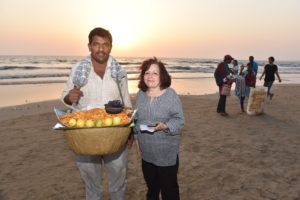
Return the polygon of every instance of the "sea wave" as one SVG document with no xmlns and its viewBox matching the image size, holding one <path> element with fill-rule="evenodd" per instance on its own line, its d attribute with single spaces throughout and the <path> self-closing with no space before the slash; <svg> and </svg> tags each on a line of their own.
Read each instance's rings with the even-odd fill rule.
<svg viewBox="0 0 300 200">
<path fill-rule="evenodd" d="M 81 60 L 84 56 L 0 56 L 0 85 L 19 84 L 36 84 L 57 83 L 61 83 L 66 81 L 71 69 L 73 65 Z M 213 77 L 213 73 L 217 65 L 222 60 L 218 59 L 208 59 L 186 58 L 161 58 L 161 60 L 166 66 L 168 72 L 172 75 L 172 79 L 193 79 L 209 77 Z M 125 68 L 129 76 L 129 80 L 136 80 L 136 78 L 140 72 L 140 66 L 145 58 L 136 57 L 126 58 L 121 58 L 121 57 L 116 60 Z M 300 61 L 275 61 L 278 66 L 280 75 L 291 77 L 293 75 L 300 76 Z M 261 74 L 267 61 L 257 61 L 259 66 L 259 74 Z M 247 63 L 247 60 L 239 60 L 239 63 Z"/>
<path fill-rule="evenodd" d="M 70 67 L 54 67 L 56 66 L 50 67 L 45 67 L 29 66 L 0 66 L 0 70 L 37 70 L 42 69 L 57 70 L 69 70 L 72 68 Z"/>
<path fill-rule="evenodd" d="M 26 80 L 26 78 L 25 78 L 21 80 L 10 79 L 7 81 L 0 81 L 0 85 L 18 85 L 35 84 L 50 84 L 61 83 L 65 83 L 67 79 L 67 77 L 66 75 L 66 79 L 56 80 L 34 80 L 32 79 Z M 194 77 L 182 76 L 184 77 L 172 77 L 172 79 L 181 79 L 185 80 L 200 79 L 212 79 L 212 77 L 210 76 L 205 77 L 201 76 L 202 77 L 198 76 Z M 129 81 L 135 81 L 139 80 L 138 77 L 134 77 L 132 78 L 128 78 Z M 49 78 L 51 78 L 50 76 Z"/>
<path fill-rule="evenodd" d="M 43 78 L 60 77 L 67 77 L 70 75 L 67 73 L 64 73 L 60 74 L 23 74 L 7 75 L 4 76 L 0 75 L 1 80 L 2 79 L 19 79 L 36 78 Z"/>
</svg>

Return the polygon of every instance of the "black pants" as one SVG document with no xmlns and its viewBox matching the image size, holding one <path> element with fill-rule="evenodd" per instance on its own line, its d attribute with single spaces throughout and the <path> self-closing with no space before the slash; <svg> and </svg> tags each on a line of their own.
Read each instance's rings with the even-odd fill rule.
<svg viewBox="0 0 300 200">
<path fill-rule="evenodd" d="M 169 166 L 165 167 L 157 166 L 151 163 L 142 160 L 142 169 L 144 177 L 145 180 L 148 188 L 147 195 L 147 200 L 159 200 L 159 194 L 161 191 L 162 200 L 178 200 L 180 199 L 179 194 L 179 187 L 177 179 L 177 176 L 179 164 L 178 158 L 177 156 L 177 161 L 175 165 L 173 166 Z"/>
<path fill-rule="evenodd" d="M 267 92 L 267 96 L 270 96 L 271 92 L 269 91 L 271 91 L 271 87 L 272 87 L 274 81 L 268 81 L 270 82 L 265 81 L 264 83 L 264 87 L 267 87 L 268 88 Z"/>
<path fill-rule="evenodd" d="M 221 113 L 225 113 L 226 111 L 225 106 L 226 108 L 226 100 L 227 96 L 225 95 L 220 95 L 217 109 L 217 112 Z"/>
<path fill-rule="evenodd" d="M 240 102 L 241 110 L 244 111 L 244 103 L 245 97 L 240 97 Z"/>
</svg>

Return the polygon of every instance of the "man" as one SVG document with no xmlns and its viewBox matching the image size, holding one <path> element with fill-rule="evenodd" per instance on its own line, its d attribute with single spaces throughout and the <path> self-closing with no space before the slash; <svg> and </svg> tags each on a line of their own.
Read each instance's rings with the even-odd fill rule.
<svg viewBox="0 0 300 200">
<path fill-rule="evenodd" d="M 276 59 L 272 56 L 268 58 L 268 60 L 269 64 L 265 65 L 264 70 L 260 78 L 259 79 L 261 80 L 265 74 L 264 83 L 264 87 L 266 87 L 268 88 L 267 93 L 267 97 L 269 97 L 271 101 L 272 99 L 274 94 L 272 93 L 271 92 L 271 88 L 275 80 L 275 73 L 280 83 L 282 81 L 279 75 L 278 70 L 278 66 L 274 64 L 275 60 Z"/>
<path fill-rule="evenodd" d="M 231 84 L 230 69 L 228 65 L 229 64 L 235 59 L 230 56 L 231 55 L 225 55 L 224 58 L 223 62 L 219 63 L 215 72 L 215 77 L 218 77 L 219 81 L 218 80 L 219 92 L 220 95 L 218 103 L 217 112 L 220 113 L 221 116 L 226 116 L 228 115 L 226 111 L 226 98 L 227 96 L 220 93 L 225 84 Z"/>
<path fill-rule="evenodd" d="M 90 33 L 88 47 L 91 54 L 88 56 L 73 67 L 69 78 L 64 88 L 62 96 L 62 100 L 66 105 L 83 109 L 89 109 L 97 107 L 102 107 L 111 100 L 121 100 L 123 95 L 125 107 L 131 107 L 130 95 L 128 90 L 127 75 L 125 71 L 121 68 L 120 71 L 123 76 L 117 76 L 121 79 L 120 82 L 121 91 L 119 91 L 117 83 L 112 76 L 112 62 L 116 62 L 114 58 L 110 54 L 112 47 L 112 37 L 109 31 L 102 28 L 95 28 Z M 76 162 L 82 178 L 85 183 L 86 197 L 87 200 L 98 200 L 102 199 L 103 188 L 101 182 L 101 168 L 105 166 L 109 183 L 109 191 L 112 200 L 125 200 L 125 181 L 127 166 L 127 150 L 125 145 L 119 152 L 110 155 L 100 156 L 76 156 Z M 87 81 L 83 80 L 80 81 L 86 84 L 74 86 L 78 81 L 73 79 L 78 69 L 85 70 L 87 78 L 86 76 Z M 85 64 L 85 68 L 82 69 L 83 64 Z"/>
<path fill-rule="evenodd" d="M 249 62 L 252 66 L 252 70 L 254 71 L 255 75 L 255 79 L 254 88 L 256 85 L 256 78 L 258 70 L 258 64 L 254 61 L 254 57 L 253 56 L 249 56 Z"/>
</svg>

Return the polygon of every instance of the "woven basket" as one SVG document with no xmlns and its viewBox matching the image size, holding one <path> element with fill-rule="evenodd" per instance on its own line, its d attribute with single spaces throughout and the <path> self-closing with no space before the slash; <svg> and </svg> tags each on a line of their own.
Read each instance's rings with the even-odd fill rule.
<svg viewBox="0 0 300 200">
<path fill-rule="evenodd" d="M 114 153 L 118 151 L 123 147 L 126 142 L 131 131 L 131 128 L 127 127 L 105 127 L 101 128 L 94 128 L 74 129 L 64 130 L 64 135 L 70 148 L 77 154 L 82 155 L 105 155 Z"/>
</svg>

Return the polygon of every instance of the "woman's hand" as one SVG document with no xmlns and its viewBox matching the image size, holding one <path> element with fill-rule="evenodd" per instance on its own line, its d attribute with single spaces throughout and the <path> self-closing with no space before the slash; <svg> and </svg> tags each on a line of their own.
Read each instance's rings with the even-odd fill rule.
<svg viewBox="0 0 300 200">
<path fill-rule="evenodd" d="M 164 130 L 168 128 L 167 125 L 162 122 L 158 122 L 157 124 L 156 122 L 156 125 L 154 129 L 155 131 L 159 131 Z"/>
<path fill-rule="evenodd" d="M 137 153 L 138 158 L 141 158 L 141 150 L 139 146 L 138 140 L 134 140 L 134 143 L 133 143 L 135 147 L 136 155 Z"/>
</svg>

